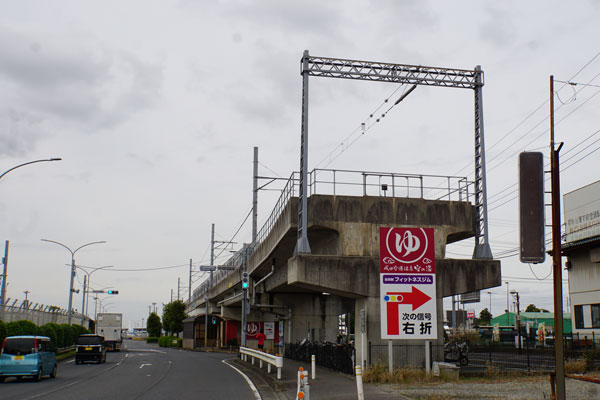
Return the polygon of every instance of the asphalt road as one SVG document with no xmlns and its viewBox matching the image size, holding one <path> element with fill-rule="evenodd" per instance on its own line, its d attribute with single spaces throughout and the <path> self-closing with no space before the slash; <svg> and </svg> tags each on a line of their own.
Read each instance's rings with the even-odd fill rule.
<svg viewBox="0 0 600 400">
<path fill-rule="evenodd" d="M 158 400 L 162 399 L 195 400 L 228 399 L 253 400 L 257 398 L 249 384 L 242 375 L 223 361 L 234 358 L 233 354 L 194 352 L 151 346 L 143 342 L 129 340 L 124 342 L 124 348 L 121 352 L 107 353 L 107 360 L 105 364 L 91 364 L 75 365 L 72 359 L 59 364 L 57 377 L 53 379 L 44 376 L 41 382 L 35 382 L 29 379 L 18 380 L 10 378 L 0 385 L 0 398 L 4 400 L 29 399 L 59 400 L 128 399 Z"/>
</svg>

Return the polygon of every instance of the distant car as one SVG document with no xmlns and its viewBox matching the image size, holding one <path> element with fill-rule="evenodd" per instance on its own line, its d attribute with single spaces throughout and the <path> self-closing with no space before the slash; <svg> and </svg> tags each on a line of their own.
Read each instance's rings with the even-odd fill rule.
<svg viewBox="0 0 600 400">
<path fill-rule="evenodd" d="M 57 374 L 57 363 L 55 349 L 48 337 L 42 336 L 11 336 L 4 339 L 0 353 L 0 382 L 2 382 L 8 377 L 15 377 L 19 379 L 24 376 L 33 377 L 35 381 L 40 381 L 42 376 L 49 375 L 51 378 L 55 378 Z"/>
<path fill-rule="evenodd" d="M 104 337 L 93 334 L 85 334 L 79 336 L 77 340 L 75 358 L 75 363 L 80 364 L 89 361 L 93 361 L 97 363 L 104 363 L 106 360 L 106 350 Z"/>
</svg>

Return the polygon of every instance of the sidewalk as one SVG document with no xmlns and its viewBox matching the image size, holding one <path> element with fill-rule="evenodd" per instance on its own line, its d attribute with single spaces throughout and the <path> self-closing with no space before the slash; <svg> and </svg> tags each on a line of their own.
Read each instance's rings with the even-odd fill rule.
<svg viewBox="0 0 600 400">
<path fill-rule="evenodd" d="M 355 377 L 331 370 L 317 365 L 316 370 L 316 379 L 312 381 L 311 376 L 310 364 L 284 358 L 281 380 L 277 380 L 276 368 L 272 368 L 271 374 L 267 374 L 267 368 L 265 364 L 261 370 L 258 366 L 258 360 L 252 365 L 250 361 L 244 362 L 237 359 L 235 365 L 247 372 L 263 396 L 263 400 L 272 399 L 297 400 L 297 372 L 301 366 L 308 373 L 310 388 L 310 400 L 328 399 L 335 400 L 347 400 L 358 399 L 356 381 Z M 365 400 L 390 400 L 407 399 L 404 397 L 382 392 L 374 384 L 364 384 Z M 276 392 L 276 397 L 270 396 L 261 390 L 266 383 Z"/>
</svg>

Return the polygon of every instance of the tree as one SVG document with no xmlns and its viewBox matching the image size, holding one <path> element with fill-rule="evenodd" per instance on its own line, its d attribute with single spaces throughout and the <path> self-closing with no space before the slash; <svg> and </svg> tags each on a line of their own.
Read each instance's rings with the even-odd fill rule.
<svg viewBox="0 0 600 400">
<path fill-rule="evenodd" d="M 187 316 L 185 312 L 186 305 L 183 301 L 179 300 L 175 300 L 165 305 L 163 309 L 163 315 L 162 320 L 164 329 L 172 334 L 177 334 L 178 337 L 179 332 L 183 331 L 183 321 Z"/>
<path fill-rule="evenodd" d="M 487 308 L 485 308 L 480 312 L 479 317 L 480 324 L 482 324 L 489 325 L 491 322 L 493 316 Z"/>
<path fill-rule="evenodd" d="M 160 337 L 162 328 L 162 326 L 160 318 L 155 312 L 152 312 L 149 316 L 147 320 L 147 328 L 148 336 L 151 337 Z"/>
<path fill-rule="evenodd" d="M 526 307 L 525 312 L 540 312 L 540 309 L 538 308 L 533 304 L 530 304 Z"/>
</svg>

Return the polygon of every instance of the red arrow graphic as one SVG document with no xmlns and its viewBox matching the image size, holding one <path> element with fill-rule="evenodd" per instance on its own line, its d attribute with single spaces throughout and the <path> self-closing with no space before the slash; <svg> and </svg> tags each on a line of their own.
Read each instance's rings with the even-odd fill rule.
<svg viewBox="0 0 600 400">
<path fill-rule="evenodd" d="M 414 286 L 412 286 L 412 292 L 389 292 L 385 295 L 393 295 L 397 296 L 396 303 L 401 304 L 412 304 L 412 311 L 414 311 L 427 302 L 432 298 L 421 291 Z"/>
</svg>

